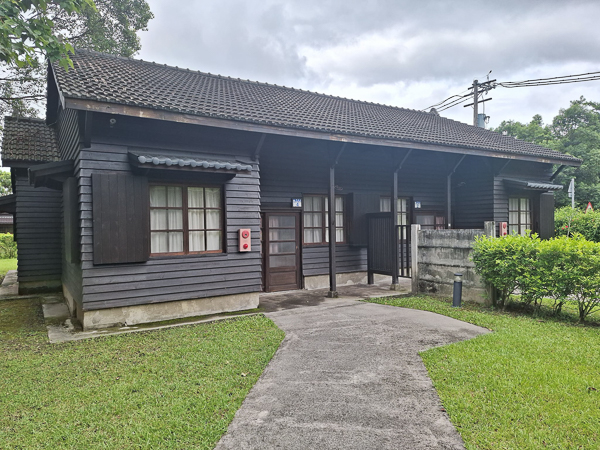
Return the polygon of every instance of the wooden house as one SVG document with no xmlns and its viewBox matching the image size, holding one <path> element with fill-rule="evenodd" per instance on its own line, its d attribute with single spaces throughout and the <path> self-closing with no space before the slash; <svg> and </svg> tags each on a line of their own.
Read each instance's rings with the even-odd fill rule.
<svg viewBox="0 0 600 450">
<path fill-rule="evenodd" d="M 68 72 L 56 65 L 49 67 L 46 123 L 8 118 L 3 145 L 3 164 L 12 167 L 15 193 L 12 206 L 16 213 L 20 292 L 61 287 L 73 313 L 88 328 L 137 323 L 257 307 L 260 292 L 326 287 L 334 297 L 337 284 L 373 281 L 374 274 L 388 274 L 392 285 L 408 274 L 410 223 L 419 223 L 424 228 L 483 228 L 483 221 L 507 222 L 510 231 L 534 230 L 547 237 L 553 232 L 553 191 L 562 187 L 551 182 L 564 165 L 580 165 L 580 160 L 539 146 L 427 113 L 198 72 L 137 60 L 78 50 L 73 58 L 74 68 Z M 29 131 L 47 142 L 26 152 L 23 144 Z"/>
</svg>

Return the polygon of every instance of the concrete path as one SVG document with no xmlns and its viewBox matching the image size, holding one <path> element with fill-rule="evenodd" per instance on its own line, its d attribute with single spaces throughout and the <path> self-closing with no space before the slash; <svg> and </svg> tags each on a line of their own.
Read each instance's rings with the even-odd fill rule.
<svg viewBox="0 0 600 450">
<path fill-rule="evenodd" d="M 464 448 L 461 438 L 450 422 L 432 385 L 418 352 L 425 349 L 471 338 L 488 331 L 441 315 L 419 311 L 347 300 L 331 299 L 318 306 L 284 310 L 266 314 L 287 334 L 283 344 L 248 396 L 216 448 L 221 449 L 460 449 Z"/>
</svg>

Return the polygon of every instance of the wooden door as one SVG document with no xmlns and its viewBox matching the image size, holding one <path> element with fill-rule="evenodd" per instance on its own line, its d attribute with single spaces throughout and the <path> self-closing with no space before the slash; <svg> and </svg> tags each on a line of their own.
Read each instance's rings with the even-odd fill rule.
<svg viewBox="0 0 600 450">
<path fill-rule="evenodd" d="M 298 212 L 265 212 L 264 217 L 264 267 L 265 291 L 269 292 L 278 291 L 300 289 L 301 276 L 300 241 L 300 216 Z"/>
</svg>

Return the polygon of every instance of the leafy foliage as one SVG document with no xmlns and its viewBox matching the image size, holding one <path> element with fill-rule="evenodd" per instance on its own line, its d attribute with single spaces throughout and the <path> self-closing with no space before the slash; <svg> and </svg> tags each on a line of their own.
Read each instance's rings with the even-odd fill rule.
<svg viewBox="0 0 600 450">
<path fill-rule="evenodd" d="M 8 17 L 0 23 L 0 113 L 2 117 L 8 113 L 17 116 L 36 116 L 35 103 L 44 100 L 46 75 L 45 60 L 58 61 L 67 69 L 73 65 L 69 55 L 74 47 L 85 48 L 122 56 L 130 56 L 142 48 L 136 32 L 146 29 L 148 22 L 153 16 L 146 0 L 89 0 L 0 0 L 0 17 Z"/>
<path fill-rule="evenodd" d="M 12 190 L 11 173 L 7 171 L 1 171 L 0 169 L 0 196 L 4 196 L 7 195 L 12 194 Z"/>
<path fill-rule="evenodd" d="M 560 236 L 549 240 L 541 241 L 534 235 L 529 236 L 511 235 L 498 238 L 483 236 L 477 239 L 472 256 L 476 272 L 499 291 L 500 297 L 499 305 L 504 306 L 510 299 L 517 300 L 516 294 L 520 294 L 520 302 L 540 306 L 544 298 L 553 299 L 555 312 L 560 312 L 565 302 L 571 302 L 578 308 L 580 321 L 584 322 L 586 317 L 596 310 L 600 310 L 600 244 L 586 240 L 582 235 L 577 234 L 572 237 Z"/>
<path fill-rule="evenodd" d="M 591 211 L 587 213 L 580 209 L 573 209 L 570 207 L 564 207 L 555 211 L 555 236 L 571 236 L 578 233 L 584 236 L 587 240 L 595 242 L 600 242 L 600 211 Z"/>
<path fill-rule="evenodd" d="M 17 244 L 14 240 L 13 234 L 9 233 L 0 233 L 0 259 L 13 259 L 17 257 Z"/>
<path fill-rule="evenodd" d="M 544 125 L 539 115 L 534 116 L 533 120 L 527 125 L 512 121 L 503 121 L 494 131 L 502 132 L 506 131 L 508 135 L 544 146 L 582 159 L 584 163 L 578 168 L 567 167 L 556 179 L 559 184 L 568 185 L 571 178 L 576 178 L 576 204 L 580 207 L 584 207 L 589 202 L 600 207 L 600 103 L 589 101 L 581 97 L 577 100 L 573 100 L 568 108 L 560 110 L 558 115 L 554 118 L 551 124 Z M 556 206 L 565 206 L 570 204 L 566 189 L 556 194 Z"/>
<path fill-rule="evenodd" d="M 72 45 L 68 42 L 63 41 L 62 36 L 54 30 L 53 12 L 59 11 L 69 15 L 87 8 L 95 8 L 92 0 L 1 0 L 0 5 L 0 54 L 0 61 L 9 65 L 15 65 L 19 67 L 36 66 L 40 52 L 53 61 L 58 60 L 66 69 L 69 65 L 73 66 L 67 53 L 74 51 Z"/>
<path fill-rule="evenodd" d="M 520 288 L 528 268 L 532 266 L 536 258 L 538 239 L 537 235 L 525 237 L 513 234 L 497 239 L 489 239 L 485 236 L 477 239 L 474 245 L 472 256 L 478 274 L 498 289 L 499 293 L 499 306 L 504 305 L 513 294 Z"/>
</svg>

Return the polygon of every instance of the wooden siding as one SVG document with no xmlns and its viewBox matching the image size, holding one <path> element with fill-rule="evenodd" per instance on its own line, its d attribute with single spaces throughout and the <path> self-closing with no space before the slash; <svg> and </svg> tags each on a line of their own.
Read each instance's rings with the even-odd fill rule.
<svg viewBox="0 0 600 450">
<path fill-rule="evenodd" d="M 337 273 L 343 273 L 361 271 L 367 271 L 367 249 L 360 247 L 353 247 L 348 245 L 338 244 L 336 247 L 336 263 Z M 328 274 L 329 254 L 329 250 L 328 246 L 304 246 L 302 254 L 302 261 L 303 275 L 307 276 Z"/>
<path fill-rule="evenodd" d="M 77 305 L 78 310 L 82 305 L 82 277 L 80 253 L 79 204 L 79 200 L 77 182 L 75 178 L 69 178 L 63 185 L 63 196 L 62 207 L 64 227 L 63 232 L 62 283 Z"/>
<path fill-rule="evenodd" d="M 535 232 L 539 232 L 539 200 L 540 192 L 530 191 L 511 191 L 505 187 L 504 178 L 510 178 L 521 179 L 529 181 L 539 181 L 548 182 L 552 173 L 552 165 L 521 161 L 512 160 L 502 171 L 497 171 L 493 181 L 494 211 L 494 220 L 499 228 L 499 222 L 508 222 L 509 218 L 508 209 L 508 199 L 512 196 L 526 196 L 532 198 L 532 224 Z M 498 227 L 496 232 L 499 233 Z"/>
<path fill-rule="evenodd" d="M 59 152 L 61 160 L 74 160 L 79 150 L 79 128 L 78 111 L 72 109 L 60 110 L 57 121 L 57 133 L 59 149 Z"/>
<path fill-rule="evenodd" d="M 93 138 L 91 148 L 82 150 L 76 164 L 76 169 L 79 179 L 81 218 L 82 293 L 84 310 L 88 310 L 226 295 L 261 291 L 260 216 L 260 186 L 258 164 L 253 164 L 253 171 L 238 174 L 224 185 L 226 251 L 222 253 L 163 257 L 151 257 L 147 262 L 122 264 L 93 265 L 92 174 L 105 172 L 131 173 L 127 154 L 128 150 L 182 156 L 190 154 L 225 160 L 236 160 L 252 164 L 248 154 L 231 152 L 228 148 L 239 148 L 227 140 L 226 134 L 220 142 L 223 147 L 211 146 L 209 154 L 202 151 L 204 142 L 199 135 L 193 146 L 187 141 L 197 130 L 181 134 L 165 128 L 164 123 L 156 126 L 164 131 L 160 136 L 149 129 L 148 137 L 143 138 L 143 128 L 136 135 L 136 123 L 131 123 L 132 128 L 108 132 L 101 123 L 95 123 L 94 128 L 97 133 Z M 240 227 L 251 228 L 253 252 L 239 253 L 237 231 Z M 132 142 L 132 136 L 136 137 L 135 146 L 120 145 L 124 142 Z M 202 184 L 202 175 L 198 174 L 197 183 Z M 104 120 L 108 124 L 107 118 L 99 115 L 97 120 Z M 177 180 L 177 172 L 173 172 L 173 181 Z M 119 118 L 118 126 L 124 122 Z"/>
<path fill-rule="evenodd" d="M 26 169 L 12 169 L 16 171 L 15 180 L 16 206 L 15 219 L 16 223 L 15 236 L 18 246 L 18 280 L 20 284 L 20 290 L 25 292 L 28 282 L 31 286 L 35 282 L 35 289 L 42 289 L 44 285 L 53 286 L 59 285 L 61 279 L 62 213 L 62 199 L 61 192 L 44 188 L 34 188 L 29 185 Z"/>
<path fill-rule="evenodd" d="M 493 176 L 493 169 L 490 162 L 480 157 L 467 157 L 459 167 L 452 179 L 452 191 L 453 201 L 452 214 L 453 218 L 452 227 L 456 229 L 483 229 L 485 221 L 494 220 Z"/>
<path fill-rule="evenodd" d="M 291 198 L 301 198 L 306 194 L 326 194 L 328 190 L 330 155 L 337 155 L 341 144 L 334 147 L 299 139 L 295 140 L 269 136 L 261 153 L 261 202 L 263 208 L 291 208 Z M 379 211 L 379 197 L 391 195 L 393 170 L 405 152 L 401 151 L 391 152 L 385 149 L 369 146 L 349 146 L 342 154 L 337 165 L 335 182 L 338 195 L 346 196 L 346 220 L 352 217 L 351 194 L 367 195 L 374 202 L 373 211 Z M 399 173 L 399 197 L 411 197 L 411 206 L 416 200 L 421 202 L 421 212 L 445 211 L 447 162 L 445 155 L 431 152 L 413 152 Z M 336 244 L 337 273 L 367 271 L 367 247 L 345 244 Z M 328 247 L 304 245 L 302 257 L 303 276 L 328 274 Z M 352 233 L 353 225 L 347 220 L 346 231 Z M 348 235 L 347 242 L 353 242 L 353 235 Z"/>
</svg>

